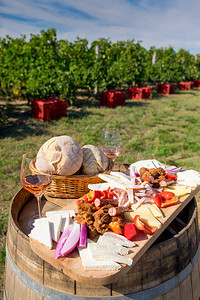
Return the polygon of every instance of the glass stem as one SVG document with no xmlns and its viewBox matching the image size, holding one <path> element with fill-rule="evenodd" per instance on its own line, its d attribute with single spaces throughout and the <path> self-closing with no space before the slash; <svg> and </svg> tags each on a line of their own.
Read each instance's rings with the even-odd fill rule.
<svg viewBox="0 0 200 300">
<path fill-rule="evenodd" d="M 41 197 L 43 196 L 40 195 L 38 197 L 37 195 L 38 209 L 39 218 L 41 218 L 42 217 L 41 212 L 42 211 L 41 208 Z"/>
</svg>

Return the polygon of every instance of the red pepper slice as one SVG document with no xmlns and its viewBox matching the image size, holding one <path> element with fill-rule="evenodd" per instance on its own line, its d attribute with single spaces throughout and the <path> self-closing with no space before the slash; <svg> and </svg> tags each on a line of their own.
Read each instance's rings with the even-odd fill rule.
<svg viewBox="0 0 200 300">
<path fill-rule="evenodd" d="M 163 208 L 173 205 L 177 204 L 179 200 L 180 199 L 176 198 L 174 193 L 169 191 L 169 192 L 167 191 L 163 191 L 165 192 L 162 192 L 158 194 L 156 194 L 153 198 L 153 200 L 155 203 L 159 208 Z"/>
<path fill-rule="evenodd" d="M 141 220 L 139 215 L 136 215 L 134 218 L 134 223 L 137 229 L 141 230 L 142 231 L 146 234 L 151 235 L 155 233 L 157 231 L 158 227 L 154 226 L 151 226 L 147 224 Z"/>
<path fill-rule="evenodd" d="M 107 197 L 109 198 L 107 199 L 113 199 L 114 195 L 114 193 L 113 192 L 109 192 Z"/>
<path fill-rule="evenodd" d="M 158 194 L 166 200 L 173 199 L 171 198 L 175 197 L 175 194 L 172 192 L 168 191 L 164 191 Z"/>
<path fill-rule="evenodd" d="M 166 173 L 165 176 L 166 179 L 168 179 L 172 180 L 177 181 L 177 175 L 173 175 L 173 174 Z"/>
<path fill-rule="evenodd" d="M 134 220 L 133 221 L 137 229 L 143 231 L 144 229 L 144 223 L 140 220 L 140 216 L 139 215 L 135 215 Z"/>
<path fill-rule="evenodd" d="M 93 203 L 96 198 L 100 198 L 101 196 L 101 191 L 93 190 L 95 191 L 91 190 L 90 190 L 87 196 L 88 199 L 85 201 L 91 203 L 92 201 Z"/>
<path fill-rule="evenodd" d="M 100 198 L 101 199 L 107 199 L 108 195 L 106 190 L 104 190 L 103 192 L 102 190 L 102 194 Z"/>
<path fill-rule="evenodd" d="M 143 183 L 145 181 L 146 181 L 150 183 L 151 183 L 151 181 L 149 177 L 144 177 L 146 178 L 142 178 Z"/>
<path fill-rule="evenodd" d="M 162 204 L 164 199 L 161 195 L 162 194 L 156 194 L 153 198 L 153 200 L 158 207 L 160 208 Z"/>
<path fill-rule="evenodd" d="M 152 235 L 157 231 L 158 227 L 154 226 L 151 226 L 147 224 L 145 224 L 145 228 L 144 233 L 149 234 L 147 235 Z"/>
<path fill-rule="evenodd" d="M 108 193 L 110 192 L 110 188 L 109 186 L 106 190 L 107 194 Z"/>
<path fill-rule="evenodd" d="M 163 200 L 165 201 L 161 204 L 161 208 L 163 208 L 173 205 L 177 204 L 179 201 L 179 199 L 175 197 L 172 198 L 167 200 Z"/>
<path fill-rule="evenodd" d="M 137 233 L 136 226 L 132 223 L 126 223 L 124 226 L 123 232 L 124 238 L 125 236 L 128 240 L 132 240 L 135 235 L 136 237 Z"/>
</svg>

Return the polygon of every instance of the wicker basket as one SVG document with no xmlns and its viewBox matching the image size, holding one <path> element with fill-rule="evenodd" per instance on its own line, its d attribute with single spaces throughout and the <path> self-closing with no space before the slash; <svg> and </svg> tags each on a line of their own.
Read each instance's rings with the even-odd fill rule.
<svg viewBox="0 0 200 300">
<path fill-rule="evenodd" d="M 56 198 L 71 199 L 76 199 L 81 197 L 89 191 L 88 186 L 88 184 L 91 184 L 100 183 L 104 181 L 102 179 L 98 177 L 98 174 L 94 175 L 73 175 L 69 176 L 59 175 L 52 175 L 52 183 L 47 189 L 45 193 L 48 196 Z M 35 165 L 34 161 L 32 161 L 29 166 L 33 174 L 39 173 L 38 172 L 38 171 L 35 167 Z M 110 173 L 111 170 L 114 164 L 112 160 L 110 158 L 109 161 L 109 165 L 107 169 L 104 173 Z"/>
</svg>

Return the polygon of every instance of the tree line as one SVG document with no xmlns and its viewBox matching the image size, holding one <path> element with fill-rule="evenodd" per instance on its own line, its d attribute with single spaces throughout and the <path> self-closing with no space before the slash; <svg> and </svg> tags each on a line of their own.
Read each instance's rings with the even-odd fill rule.
<svg viewBox="0 0 200 300">
<path fill-rule="evenodd" d="M 166 48 L 157 48 L 153 46 L 148 50 L 143 47 L 140 42 L 133 40 L 112 42 L 110 39 L 100 38 L 94 41 L 89 45 L 87 39 L 76 38 L 75 42 L 70 42 L 67 40 L 57 40 L 56 29 L 52 28 L 46 31 L 42 30 L 36 35 L 31 34 L 29 41 L 24 34 L 19 38 L 13 38 L 9 36 L 0 39 L 0 92 L 1 96 L 8 96 L 29 99 L 55 97 L 65 99 L 72 102 L 78 89 L 83 89 L 92 94 L 96 88 L 98 91 L 102 91 L 119 88 L 124 89 L 135 86 L 145 86 L 150 84 L 163 83 L 177 83 L 181 81 L 188 81 L 200 78 L 200 56 L 190 54 L 188 50 L 180 49 L 177 52 L 170 46 Z"/>
</svg>

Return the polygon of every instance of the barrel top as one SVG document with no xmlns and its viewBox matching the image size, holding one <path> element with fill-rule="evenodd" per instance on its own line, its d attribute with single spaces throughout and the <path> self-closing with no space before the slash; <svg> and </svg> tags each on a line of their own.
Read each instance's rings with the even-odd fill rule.
<svg viewBox="0 0 200 300">
<path fill-rule="evenodd" d="M 199 191 L 200 187 L 198 187 L 189 195 L 181 198 L 179 204 L 163 209 L 165 217 L 159 221 L 162 223 L 160 228 L 151 236 L 144 235 L 143 233 L 137 236 L 136 242 L 137 246 L 132 248 L 128 256 L 133 259 L 133 264 L 130 266 L 124 266 L 120 269 L 116 271 L 85 271 L 81 263 L 81 260 L 79 256 L 77 251 L 74 251 L 66 257 L 61 259 L 55 259 L 55 248 L 49 251 L 46 247 L 31 239 L 30 243 L 32 250 L 36 253 L 43 259 L 56 268 L 63 271 L 67 275 L 73 279 L 79 282 L 91 284 L 102 285 L 112 283 L 118 280 L 124 276 L 133 266 L 162 233 L 169 225 L 173 220 L 183 209 L 191 200 L 196 194 Z M 63 209 L 71 209 L 75 203 L 71 202 L 71 203 L 64 207 Z"/>
<path fill-rule="evenodd" d="M 144 235 L 141 231 L 139 234 L 136 241 L 137 247 L 132 248 L 128 256 L 133 259 L 133 264 L 130 266 L 124 266 L 116 271 L 85 271 L 83 267 L 77 250 L 74 251 L 66 257 L 61 259 L 55 259 L 55 251 L 56 243 L 51 251 L 43 245 L 32 239 L 30 239 L 30 246 L 33 252 L 34 252 L 41 258 L 57 269 L 63 272 L 74 280 L 79 282 L 100 285 L 104 285 L 112 283 L 118 280 L 132 268 L 147 250 L 159 237 L 174 219 L 200 190 L 200 185 L 188 195 L 181 198 L 178 204 L 163 209 L 164 218 L 160 219 L 161 226 L 152 236 Z M 27 240 L 31 230 L 28 224 L 30 218 L 38 213 L 37 201 L 31 194 L 23 189 L 22 189 L 14 196 L 11 206 L 10 214 L 16 228 L 18 228 L 18 233 L 24 235 Z M 46 211 L 65 209 L 71 209 L 76 207 L 76 199 L 62 199 L 62 204 L 58 201 L 52 200 L 46 196 L 47 200 L 43 197 L 42 204 L 42 212 L 44 216 Z M 128 168 L 129 164 L 117 164 L 113 170 L 125 172 Z"/>
</svg>

